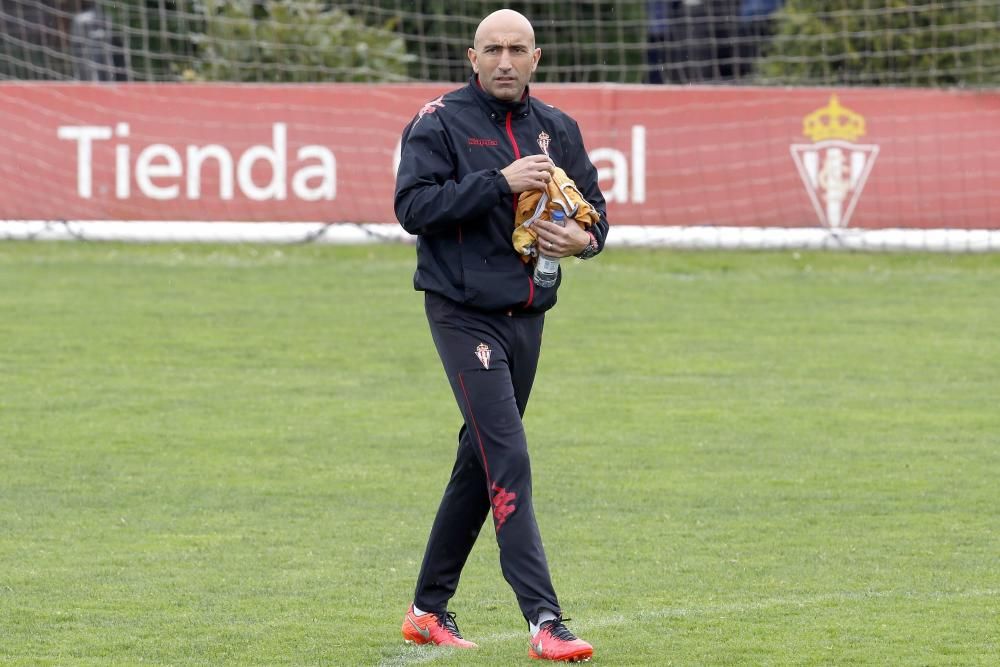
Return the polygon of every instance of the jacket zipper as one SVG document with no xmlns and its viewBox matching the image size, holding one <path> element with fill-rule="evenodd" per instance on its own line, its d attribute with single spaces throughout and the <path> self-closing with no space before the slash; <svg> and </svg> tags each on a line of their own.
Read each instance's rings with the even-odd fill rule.
<svg viewBox="0 0 1000 667">
<path fill-rule="evenodd" d="M 521 156 L 520 151 L 512 130 L 512 113 L 508 111 L 506 115 L 505 128 L 509 139 L 514 150 L 515 160 L 520 159 Z M 530 307 L 534 298 L 534 284 L 532 279 L 529 275 L 527 278 L 529 285 L 529 293 L 528 298 L 524 305 L 524 309 Z M 513 194 L 513 209 L 515 216 L 517 211 L 518 193 Z"/>
<path fill-rule="evenodd" d="M 514 152 L 515 160 L 520 159 L 521 154 L 512 129 L 512 112 L 507 112 L 506 116 L 505 127 L 508 137 L 512 145 Z M 512 194 L 513 202 L 513 210 L 516 217 L 518 194 Z"/>
<path fill-rule="evenodd" d="M 513 133 L 511 121 L 512 121 L 512 113 L 507 111 L 506 120 L 506 131 L 514 149 L 515 159 L 521 159 L 520 151 Z"/>
</svg>

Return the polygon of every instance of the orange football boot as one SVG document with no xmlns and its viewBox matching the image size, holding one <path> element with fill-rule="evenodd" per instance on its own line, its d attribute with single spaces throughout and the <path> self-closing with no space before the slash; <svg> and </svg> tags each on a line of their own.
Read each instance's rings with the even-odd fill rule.
<svg viewBox="0 0 1000 667">
<path fill-rule="evenodd" d="M 588 662 L 593 654 L 593 647 L 588 643 L 578 638 L 570 632 L 563 623 L 562 617 L 541 623 L 541 628 L 538 632 L 530 641 L 529 657 L 535 659 L 568 662 Z"/>
<path fill-rule="evenodd" d="M 455 614 L 450 612 L 438 614 L 431 612 L 418 616 L 414 615 L 412 603 L 404 618 L 401 630 L 405 641 L 409 643 L 422 644 L 432 643 L 437 645 L 461 648 L 477 648 L 477 644 L 466 640 L 462 636 L 455 622 Z"/>
</svg>

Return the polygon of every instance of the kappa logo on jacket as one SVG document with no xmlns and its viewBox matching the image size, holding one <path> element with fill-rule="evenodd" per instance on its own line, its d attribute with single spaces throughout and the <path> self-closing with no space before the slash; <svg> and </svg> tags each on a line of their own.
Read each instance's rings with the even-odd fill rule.
<svg viewBox="0 0 1000 667">
<path fill-rule="evenodd" d="M 443 95 L 436 99 L 426 103 L 423 106 L 418 113 L 417 119 L 415 123 L 424 117 L 424 115 L 434 113 L 437 108 L 444 108 Z"/>
<path fill-rule="evenodd" d="M 483 146 L 494 147 L 499 145 L 498 139 L 488 138 L 468 137 L 468 146 Z"/>
</svg>

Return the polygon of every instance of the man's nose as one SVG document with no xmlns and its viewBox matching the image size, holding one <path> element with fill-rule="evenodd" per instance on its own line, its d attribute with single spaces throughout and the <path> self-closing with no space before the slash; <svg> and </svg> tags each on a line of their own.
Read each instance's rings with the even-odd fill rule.
<svg viewBox="0 0 1000 667">
<path fill-rule="evenodd" d="M 509 70 L 511 67 L 511 60 L 509 52 L 505 48 L 501 54 L 501 55 L 498 67 L 504 70 Z"/>
</svg>

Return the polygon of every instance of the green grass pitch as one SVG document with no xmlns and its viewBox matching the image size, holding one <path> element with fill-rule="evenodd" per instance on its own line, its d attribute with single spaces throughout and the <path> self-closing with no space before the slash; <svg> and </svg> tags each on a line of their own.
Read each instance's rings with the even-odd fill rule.
<svg viewBox="0 0 1000 667">
<path fill-rule="evenodd" d="M 412 291 L 413 248 L 405 246 L 145 246 L 75 243 L 4 243 L 0 256 L 0 664 L 21 665 L 528 665 L 526 628 L 499 570 L 492 530 L 485 528 L 452 605 L 464 634 L 482 646 L 473 654 L 402 645 L 399 630 L 436 505 L 452 462 L 459 417 L 431 343 L 418 294 Z M 548 317 L 541 366 L 526 419 L 534 470 L 536 507 L 557 589 L 575 631 L 595 645 L 595 665 L 991 665 L 1000 663 L 1000 256 L 610 250 L 594 262 L 568 262 L 560 303 Z"/>
</svg>

